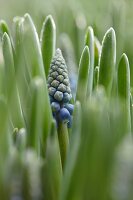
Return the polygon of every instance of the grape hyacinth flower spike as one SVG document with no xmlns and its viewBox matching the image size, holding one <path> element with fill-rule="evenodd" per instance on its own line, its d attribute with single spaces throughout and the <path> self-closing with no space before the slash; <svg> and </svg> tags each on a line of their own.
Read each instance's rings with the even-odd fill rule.
<svg viewBox="0 0 133 200">
<path fill-rule="evenodd" d="M 65 61 L 63 57 L 60 49 L 57 49 L 51 63 L 48 78 L 48 82 L 47 80 L 48 85 L 48 89 L 51 105 L 52 110 L 54 118 L 56 119 L 57 125 L 61 122 L 66 123 L 67 123 L 68 127 L 71 127 L 72 120 L 73 106 L 74 105 L 70 104 L 70 101 L 72 97 L 69 80 L 67 68 Z"/>
</svg>

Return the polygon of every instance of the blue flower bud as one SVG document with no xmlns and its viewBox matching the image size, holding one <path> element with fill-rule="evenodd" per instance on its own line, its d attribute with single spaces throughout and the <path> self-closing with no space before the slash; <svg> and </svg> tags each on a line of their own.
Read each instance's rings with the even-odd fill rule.
<svg viewBox="0 0 133 200">
<path fill-rule="evenodd" d="M 74 106 L 75 105 L 69 104 L 65 104 L 64 107 L 65 108 L 68 110 L 71 115 L 73 114 Z"/>
<path fill-rule="evenodd" d="M 55 94 L 56 90 L 54 87 L 49 87 L 48 92 L 49 90 L 49 95 L 53 96 Z"/>
<path fill-rule="evenodd" d="M 71 99 L 72 97 L 70 93 L 69 95 L 66 91 L 63 95 L 63 101 L 64 103 L 68 103 Z"/>
<path fill-rule="evenodd" d="M 70 117 L 71 117 L 69 112 L 66 108 L 62 108 L 60 111 L 59 116 L 61 121 L 68 123 L 70 119 Z"/>
<path fill-rule="evenodd" d="M 56 101 L 61 102 L 63 98 L 63 93 L 60 91 L 56 91 L 54 95 L 55 100 L 58 100 Z"/>
<path fill-rule="evenodd" d="M 63 57 L 60 49 L 57 49 L 55 55 L 52 60 L 50 67 L 48 78 L 48 80 L 47 82 L 49 95 L 53 97 L 55 100 L 56 101 L 62 104 L 63 103 L 68 103 L 70 101 L 72 94 L 71 96 L 71 92 L 69 80 L 67 69 L 67 67 L 65 61 Z"/>
<path fill-rule="evenodd" d="M 55 101 L 55 99 L 50 95 L 49 94 L 50 102 L 51 103 Z"/>
<path fill-rule="evenodd" d="M 53 102 L 52 101 L 51 106 L 53 112 L 58 112 L 60 109 L 60 104 L 57 102 Z"/>
</svg>

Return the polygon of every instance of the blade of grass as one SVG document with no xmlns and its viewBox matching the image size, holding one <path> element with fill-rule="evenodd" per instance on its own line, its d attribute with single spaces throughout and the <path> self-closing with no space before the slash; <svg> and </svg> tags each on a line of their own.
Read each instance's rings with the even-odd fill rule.
<svg viewBox="0 0 133 200">
<path fill-rule="evenodd" d="M 99 66 L 96 66 L 94 70 L 94 88 L 97 88 L 98 87 L 99 75 Z"/>
<path fill-rule="evenodd" d="M 94 54 L 94 69 L 97 65 L 98 67 L 99 61 L 101 50 L 101 45 L 97 37 L 95 37 L 94 40 L 94 51 L 95 49 Z"/>
<path fill-rule="evenodd" d="M 0 36 L 2 37 L 4 33 L 7 33 L 9 35 L 10 34 L 8 25 L 7 24 L 4 20 L 1 20 L 0 23 Z"/>
<path fill-rule="evenodd" d="M 42 54 L 43 58 L 43 62 L 45 70 L 46 77 L 48 76 L 48 72 L 50 67 L 51 60 L 55 52 L 56 46 L 56 27 L 53 19 L 51 15 L 50 15 L 48 16 L 47 16 L 44 22 L 42 27 L 40 39 Z"/>
<path fill-rule="evenodd" d="M 61 185 L 62 175 L 62 166 L 60 152 L 59 146 L 57 133 L 56 126 L 55 122 L 53 121 L 52 123 L 51 132 L 49 136 L 48 137 L 47 141 L 46 156 L 46 169 L 44 173 L 45 173 L 46 182 L 44 183 L 45 187 L 44 189 L 46 192 L 45 191 L 45 196 L 46 200 L 50 200 L 49 199 L 53 200 L 57 200 L 59 197 L 59 193 Z"/>
<path fill-rule="evenodd" d="M 27 112 L 29 113 L 28 116 L 27 124 L 28 130 L 28 146 L 29 146 L 36 150 L 37 154 L 41 153 L 43 157 L 45 154 L 47 137 L 50 131 L 52 119 L 52 115 L 51 108 L 49 108 L 48 102 L 46 102 L 44 82 L 43 78 L 37 77 L 33 79 L 30 86 L 29 91 L 31 93 L 31 97 L 28 100 L 28 104 L 27 102 L 28 108 Z M 41 147 L 40 145 L 41 142 Z"/>
<path fill-rule="evenodd" d="M 76 96 L 76 100 L 79 100 L 82 104 L 86 98 L 87 92 L 88 78 L 89 72 L 90 62 L 90 58 L 89 49 L 86 45 L 82 53 L 80 60 L 79 67 L 78 78 L 77 89 Z"/>
<path fill-rule="evenodd" d="M 125 112 L 125 119 L 127 123 L 128 128 L 129 132 L 131 127 L 130 108 L 130 71 L 129 62 L 127 57 L 126 54 L 123 54 L 120 60 L 118 67 L 118 78 L 117 76 L 118 82 L 118 95 L 123 104 L 124 107 L 123 108 Z"/>
<path fill-rule="evenodd" d="M 93 29 L 92 27 L 88 27 L 86 32 L 85 39 L 85 46 L 86 44 L 89 48 L 90 54 L 90 63 L 89 72 L 88 85 L 88 89 L 87 93 L 88 91 L 88 96 L 91 96 L 92 91 L 93 87 L 93 79 L 94 63 L 94 34 Z"/>
<path fill-rule="evenodd" d="M 102 44 L 102 48 L 100 57 L 99 62 L 99 68 L 100 66 L 99 73 L 99 84 L 104 86 L 107 94 L 110 95 L 111 89 L 112 89 L 112 85 L 114 74 L 115 65 L 116 61 L 116 38 L 115 33 L 113 29 L 114 28 L 110 28 L 106 33 L 103 39 Z"/>
<path fill-rule="evenodd" d="M 70 143 L 69 147 L 68 152 L 66 163 L 65 169 L 64 171 L 64 175 L 63 179 L 62 184 L 60 195 L 60 199 L 62 200 L 66 199 L 67 193 L 69 192 L 72 173 L 73 173 L 74 167 L 76 163 L 78 155 L 79 148 L 81 140 L 81 106 L 79 102 L 77 101 L 75 104 L 73 119 L 73 123 L 71 132 L 70 133 Z"/>
<path fill-rule="evenodd" d="M 21 40 L 25 58 L 25 61 L 26 69 L 28 69 L 29 76 L 29 80 L 28 81 L 30 82 L 32 78 L 36 77 L 34 76 L 39 76 L 43 78 L 44 96 L 43 100 L 47 109 L 46 116 L 50 114 L 51 112 L 50 103 L 47 88 L 46 79 L 44 71 L 43 62 L 41 51 L 40 43 L 38 37 L 34 24 L 30 16 L 31 15 L 26 14 L 24 17 L 24 21 L 22 21 L 22 30 Z M 44 127 L 44 132 L 46 133 L 48 131 L 47 128 L 48 127 L 45 123 L 46 127 L 45 129 Z M 49 122 L 48 125 L 49 125 L 51 118 L 48 117 Z M 26 113 L 25 114 L 26 116 Z"/>
<path fill-rule="evenodd" d="M 41 51 L 40 44 L 37 32 L 34 24 L 29 14 L 25 14 L 24 19 L 24 21 L 22 21 L 22 29 L 23 27 L 22 36 L 23 48 L 25 59 L 26 65 L 28 69 L 29 73 L 29 76 L 32 78 L 36 76 L 40 76 L 44 79 L 45 79 L 45 75 L 44 70 L 42 56 Z"/>
<path fill-rule="evenodd" d="M 4 71 L 4 80 L 5 90 L 6 90 L 5 94 L 7 98 L 7 101 L 9 105 L 9 111 L 11 116 L 11 120 L 12 120 L 14 126 L 19 128 L 24 126 L 24 121 L 22 115 L 19 99 L 18 93 L 16 85 L 15 72 L 14 68 L 14 64 L 13 53 L 10 39 L 7 33 L 4 33 L 2 40 L 2 44 L 4 60 L 4 66 L 5 64 Z"/>
</svg>

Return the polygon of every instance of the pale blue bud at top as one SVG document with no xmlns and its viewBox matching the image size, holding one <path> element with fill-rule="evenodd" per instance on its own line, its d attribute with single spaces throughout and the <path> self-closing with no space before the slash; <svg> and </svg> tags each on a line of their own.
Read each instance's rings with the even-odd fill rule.
<svg viewBox="0 0 133 200">
<path fill-rule="evenodd" d="M 52 60 L 49 72 L 48 79 L 47 84 L 48 82 L 48 91 L 50 96 L 53 97 L 54 100 L 60 103 L 69 103 L 72 97 L 71 93 L 70 84 L 68 76 L 67 67 L 65 63 L 65 61 L 63 57 L 60 49 L 57 49 L 55 55 Z"/>
</svg>

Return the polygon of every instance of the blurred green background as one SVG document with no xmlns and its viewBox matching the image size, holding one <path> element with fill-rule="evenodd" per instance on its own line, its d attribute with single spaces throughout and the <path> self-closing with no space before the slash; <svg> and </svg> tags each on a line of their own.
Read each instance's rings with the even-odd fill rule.
<svg viewBox="0 0 133 200">
<path fill-rule="evenodd" d="M 1 134 L 0 145 L 2 150 L 0 156 L 0 198 L 4 194 L 5 196 L 10 195 L 14 196 L 24 194 L 30 200 L 29 195 L 38 195 L 33 199 L 37 199 L 44 193 L 47 197 L 44 199 L 57 200 L 56 196 L 60 195 L 60 199 L 67 200 L 83 199 L 100 200 L 132 200 L 133 195 L 132 190 L 133 181 L 132 170 L 133 163 L 132 154 L 132 143 L 130 137 L 122 143 L 122 139 L 125 135 L 130 136 L 125 129 L 127 124 L 126 118 L 128 113 L 123 113 L 123 104 L 118 104 L 116 96 L 113 101 L 113 91 L 110 97 L 105 95 L 104 90 L 100 89 L 92 95 L 92 99 L 87 101 L 85 105 L 81 98 L 81 108 L 79 103 L 75 105 L 76 109 L 74 117 L 72 133 L 70 135 L 70 148 L 67 159 L 65 172 L 62 177 L 59 148 L 56 136 L 55 124 L 54 123 L 50 134 L 47 138 L 48 131 L 46 130 L 51 122 L 47 123 L 50 108 L 49 104 L 47 91 L 42 81 L 38 82 L 35 76 L 44 76 L 40 72 L 43 63 L 39 53 L 35 31 L 29 17 L 25 16 L 24 24 L 24 31 L 18 37 L 20 44 L 15 45 L 17 54 L 13 57 L 11 42 L 7 35 L 4 36 L 3 43 L 4 60 L 7 68 L 6 76 L 9 80 L 5 79 L 1 79 L 4 84 L 10 92 L 10 85 L 14 77 L 14 72 L 11 74 L 8 66 L 14 67 L 17 72 L 17 85 L 24 114 L 26 125 L 18 126 L 17 121 L 14 127 L 23 128 L 19 130 L 15 129 L 16 133 L 13 145 L 8 143 L 8 124 L 8 118 L 3 118 L 8 114 L 2 97 L 0 100 L 0 131 L 7 134 Z M 133 43 L 132 39 L 133 35 L 132 16 L 133 2 L 130 0 L 68 0 L 51 0 L 47 1 L 39 0 L 0 0 L 0 19 L 4 19 L 8 24 L 12 33 L 15 31 L 13 21 L 14 16 L 22 16 L 26 13 L 29 13 L 34 21 L 39 35 L 41 31 L 42 25 L 47 15 L 52 14 L 56 25 L 57 39 L 56 47 L 60 47 L 64 50 L 66 44 L 70 47 L 66 53 L 65 60 L 69 62 L 68 67 L 74 65 L 78 65 L 85 43 L 85 33 L 88 26 L 92 26 L 94 30 L 95 35 L 101 43 L 106 31 L 111 27 L 115 28 L 117 43 L 117 64 L 123 52 L 127 53 L 129 59 L 131 71 L 131 86 L 133 86 Z M 111 40 L 106 34 L 106 44 L 104 48 L 103 58 L 101 59 L 105 66 L 111 63 L 115 56 L 115 42 L 109 42 L 115 40 L 114 31 L 110 30 Z M 126 84 L 127 99 L 129 100 L 126 109 L 131 112 L 131 124 L 133 124 L 133 115 L 132 100 L 130 96 L 130 83 L 129 78 L 130 74 L 128 69 L 127 76 L 126 73 L 120 74 L 120 86 Z M 13 119 L 18 119 L 16 102 L 19 102 L 13 92 L 12 98 L 9 107 Z M 44 165 L 36 156 L 36 144 L 41 148 L 46 145 L 46 152 Z M 41 109 L 45 110 L 45 106 L 48 107 L 44 127 L 42 124 L 44 117 L 43 113 Z M 124 61 L 124 66 L 127 70 L 129 67 L 127 57 Z M 38 66 L 36 74 L 32 73 L 37 65 Z M 35 146 L 30 152 L 27 147 Z M 23 185 L 16 187 L 16 181 Z M 27 109 L 31 101 L 33 106 Z M 31 97 L 26 94 L 31 91 Z M 104 81 L 104 72 L 101 77 Z M 66 37 L 61 37 L 64 32 Z M 12 126 L 9 130 L 12 134 Z M 39 135 L 44 136 L 40 140 Z M 121 65 L 123 71 L 123 61 Z M 110 80 L 114 80 L 112 75 Z M 30 134 L 33 130 L 34 135 Z M 34 121 L 37 122 L 34 127 Z M 7 153 L 9 147 L 9 155 Z M 44 175 L 42 175 L 42 167 Z M 107 61 L 106 57 L 110 58 Z M 114 73 L 117 73 L 117 68 Z M 13 150 L 10 150 L 10 145 Z M 16 153 L 14 149 L 16 146 Z M 39 143 L 40 141 L 45 143 Z"/>
<path fill-rule="evenodd" d="M 112 26 L 116 30 L 117 44 L 117 59 L 119 60 L 122 52 L 127 53 L 130 62 L 131 72 L 132 75 L 133 61 L 132 51 L 133 49 L 133 11 L 132 13 L 133 7 L 133 0 L 118 0 L 120 1 L 112 0 L 99 0 L 101 1 L 93 0 L 51 0 L 47 1 L 41 0 L 28 0 L 30 1 L 25 0 L 21 1 L 22 0 L 0 0 L 0 19 L 5 19 L 11 28 L 13 16 L 21 16 L 27 12 L 31 15 L 36 25 L 38 31 L 40 34 L 41 27 L 46 15 L 51 14 L 55 21 L 57 29 L 57 33 L 58 35 L 64 32 L 68 33 L 73 45 L 75 49 L 76 62 L 79 63 L 79 56 L 83 48 L 84 42 L 84 36 L 85 28 L 90 25 L 93 27 L 95 34 L 99 39 L 101 41 L 104 34 L 108 28 Z M 57 45 L 59 46 L 60 37 L 57 37 Z M 133 87 L 133 79 L 131 74 L 131 84 Z"/>
</svg>

